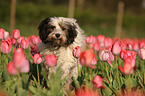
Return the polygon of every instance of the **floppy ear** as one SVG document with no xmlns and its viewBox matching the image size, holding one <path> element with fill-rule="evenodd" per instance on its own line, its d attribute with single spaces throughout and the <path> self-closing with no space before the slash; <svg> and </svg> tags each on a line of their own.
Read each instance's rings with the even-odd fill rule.
<svg viewBox="0 0 145 96">
<path fill-rule="evenodd" d="M 68 30 L 67 43 L 67 45 L 69 45 L 74 42 L 75 37 L 76 39 L 77 33 L 76 28 L 78 28 L 74 25 L 76 24 L 72 24 L 68 25 L 69 29 Z"/>
<path fill-rule="evenodd" d="M 39 28 L 39 36 L 43 43 L 44 42 L 46 45 L 47 41 L 48 40 L 46 40 L 49 33 L 45 30 L 47 30 L 48 23 L 50 22 L 50 18 L 49 17 L 45 19 L 39 24 L 38 30 Z"/>
</svg>

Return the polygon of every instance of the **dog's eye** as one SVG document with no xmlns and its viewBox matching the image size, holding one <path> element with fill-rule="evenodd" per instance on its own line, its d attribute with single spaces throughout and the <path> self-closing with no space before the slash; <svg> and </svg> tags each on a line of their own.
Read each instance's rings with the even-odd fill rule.
<svg viewBox="0 0 145 96">
<path fill-rule="evenodd" d="M 63 31 L 67 29 L 63 27 L 62 29 Z"/>
<path fill-rule="evenodd" d="M 52 30 L 51 31 L 55 29 L 55 26 L 52 26 L 48 28 L 48 30 Z"/>
</svg>

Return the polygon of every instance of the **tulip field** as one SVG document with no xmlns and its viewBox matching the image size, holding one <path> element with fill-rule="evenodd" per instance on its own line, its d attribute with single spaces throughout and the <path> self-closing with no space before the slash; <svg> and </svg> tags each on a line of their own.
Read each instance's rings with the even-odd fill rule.
<svg viewBox="0 0 145 96">
<path fill-rule="evenodd" d="M 145 38 L 139 39 L 135 38 L 135 39 L 126 38 L 122 39 L 116 37 L 112 38 L 103 36 L 105 35 L 90 36 L 86 37 L 85 43 L 86 45 L 82 46 L 86 48 L 83 51 L 80 46 L 75 47 L 77 48 L 72 48 L 72 53 L 77 60 L 77 65 L 81 64 L 83 66 L 80 68 L 78 68 L 78 76 L 77 81 L 74 77 L 70 78 L 72 79 L 71 89 L 64 88 L 66 81 L 67 76 L 61 79 L 63 73 L 61 71 L 61 67 L 57 69 L 56 74 L 49 74 L 48 68 L 53 68 L 56 64 L 57 56 L 51 54 L 44 57 L 40 54 L 39 50 L 38 45 L 41 41 L 39 37 L 34 35 L 27 37 L 21 36 L 21 30 L 14 29 L 11 35 L 4 29 L 0 27 L 0 96 L 145 96 Z"/>
</svg>

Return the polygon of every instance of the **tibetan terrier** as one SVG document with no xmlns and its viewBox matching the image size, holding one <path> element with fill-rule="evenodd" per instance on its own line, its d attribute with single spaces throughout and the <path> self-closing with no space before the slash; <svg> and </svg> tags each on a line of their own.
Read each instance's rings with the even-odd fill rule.
<svg viewBox="0 0 145 96">
<path fill-rule="evenodd" d="M 77 64 L 77 60 L 73 55 L 72 48 L 76 48 L 74 47 L 79 46 L 82 48 L 84 46 L 85 36 L 83 31 L 79 26 L 75 19 L 71 18 L 57 17 L 48 17 L 40 23 L 39 28 L 39 33 L 40 39 L 43 41 L 39 44 L 39 48 L 42 56 L 44 56 L 50 54 L 55 54 L 53 55 L 57 56 L 57 65 L 54 67 L 49 69 L 49 72 L 54 73 L 55 73 L 58 67 L 61 66 L 62 74 L 62 78 L 66 76 L 70 77 L 65 81 L 69 83 L 71 79 L 70 79 L 73 75 L 77 80 L 78 75 Z"/>
</svg>

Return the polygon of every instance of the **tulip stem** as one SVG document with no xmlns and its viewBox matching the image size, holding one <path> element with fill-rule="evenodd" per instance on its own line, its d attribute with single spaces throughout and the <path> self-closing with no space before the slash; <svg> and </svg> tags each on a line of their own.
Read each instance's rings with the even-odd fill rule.
<svg viewBox="0 0 145 96">
<path fill-rule="evenodd" d="M 6 81 L 9 81 L 10 79 L 10 77 L 7 71 L 7 67 L 6 66 L 8 63 L 8 59 L 6 54 L 4 55 L 5 57 L 5 63 L 3 63 L 3 67 L 4 77 Z"/>
<path fill-rule="evenodd" d="M 36 65 L 37 67 L 37 73 L 38 81 L 38 85 L 40 85 L 39 73 L 39 71 L 38 64 Z"/>
<path fill-rule="evenodd" d="M 118 65 L 117 60 L 117 56 L 115 56 L 116 58 L 115 57 L 116 61 L 116 65 L 117 75 L 117 79 L 119 86 L 119 90 L 120 88 L 120 83 L 119 76 Z"/>
<path fill-rule="evenodd" d="M 79 62 L 77 57 L 77 64 L 78 74 L 80 77 L 79 66 Z"/>
<path fill-rule="evenodd" d="M 108 79 L 110 84 L 112 85 L 109 74 L 108 75 L 108 70 L 107 63 L 105 63 L 106 70 Z"/>
</svg>

